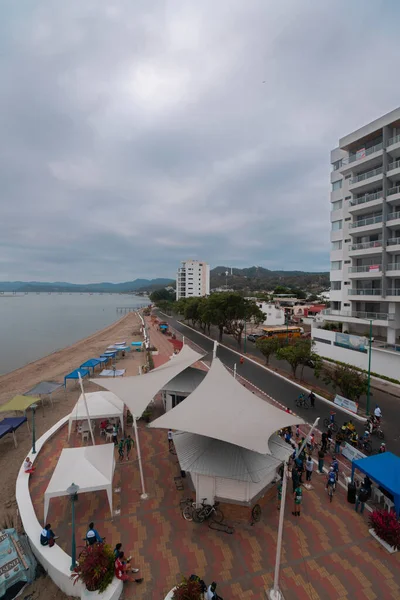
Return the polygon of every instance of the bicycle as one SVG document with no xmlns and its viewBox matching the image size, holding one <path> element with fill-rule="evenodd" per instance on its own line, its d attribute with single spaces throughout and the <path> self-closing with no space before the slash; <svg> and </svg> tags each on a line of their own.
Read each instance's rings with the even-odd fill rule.
<svg viewBox="0 0 400 600">
<path fill-rule="evenodd" d="M 357 447 L 358 450 L 363 451 L 368 455 L 370 455 L 372 451 L 372 447 L 370 442 L 368 441 L 362 440 L 358 440 Z"/>
<path fill-rule="evenodd" d="M 309 399 L 305 396 L 303 394 L 299 394 L 301 395 L 296 399 L 295 405 L 296 403 L 296 407 L 308 409 L 310 406 Z"/>
<path fill-rule="evenodd" d="M 330 502 L 332 502 L 334 491 L 335 493 L 336 484 L 328 483 L 326 487 L 327 487 L 327 490 Z"/>
<path fill-rule="evenodd" d="M 213 514 L 213 520 L 218 523 L 222 522 L 224 518 L 222 511 L 218 508 L 219 502 L 215 502 L 214 505 L 205 504 L 206 498 L 202 500 L 201 506 L 195 510 L 196 518 L 200 523 L 207 519 Z"/>
<path fill-rule="evenodd" d="M 182 510 L 182 514 L 183 518 L 187 521 L 191 521 L 196 520 L 195 515 L 197 507 L 196 503 L 194 502 L 192 498 L 188 498 L 185 500 L 181 500 L 180 503 L 181 506 L 184 505 L 184 507 Z"/>
<path fill-rule="evenodd" d="M 332 431 L 332 432 L 337 433 L 338 431 L 338 426 L 335 422 L 331 422 L 329 419 L 325 418 L 323 422 L 324 426 Z"/>
</svg>

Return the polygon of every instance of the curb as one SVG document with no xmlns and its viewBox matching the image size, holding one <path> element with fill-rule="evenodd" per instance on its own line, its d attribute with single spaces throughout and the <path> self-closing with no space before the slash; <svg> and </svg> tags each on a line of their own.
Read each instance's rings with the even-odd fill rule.
<svg viewBox="0 0 400 600">
<path fill-rule="evenodd" d="M 295 382 L 259 363 L 253 359 L 221 343 L 217 342 L 217 344 L 225 349 L 234 353 L 239 356 L 244 358 L 263 369 L 293 385 L 304 392 L 310 393 L 310 390 L 300 384 Z M 342 407 L 336 405 L 322 396 L 315 394 L 317 399 L 331 406 L 335 406 L 336 410 L 343 412 L 362 423 L 367 423 L 367 418 L 358 415 Z M 195 332 L 212 342 L 216 341 L 201 332 L 199 332 L 191 327 L 180 321 L 177 321 L 182 325 Z M 281 406 L 286 407 L 269 396 L 275 402 Z M 169 316 L 164 313 L 159 312 L 165 316 Z M 255 387 L 251 382 L 248 382 Z"/>
</svg>

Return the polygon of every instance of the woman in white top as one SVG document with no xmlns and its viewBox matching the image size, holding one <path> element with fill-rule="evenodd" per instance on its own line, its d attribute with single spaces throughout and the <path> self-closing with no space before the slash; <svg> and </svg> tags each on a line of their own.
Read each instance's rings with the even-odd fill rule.
<svg viewBox="0 0 400 600">
<path fill-rule="evenodd" d="M 29 458 L 27 456 L 23 464 L 24 470 L 25 473 L 32 474 L 35 470 L 35 468 Z"/>
<path fill-rule="evenodd" d="M 306 481 L 311 481 L 311 478 L 314 465 L 313 461 L 311 457 L 312 456 L 308 456 L 306 462 Z"/>
</svg>

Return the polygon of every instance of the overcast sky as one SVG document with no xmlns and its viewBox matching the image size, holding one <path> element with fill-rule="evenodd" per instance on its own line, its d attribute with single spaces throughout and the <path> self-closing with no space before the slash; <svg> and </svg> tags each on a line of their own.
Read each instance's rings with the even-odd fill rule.
<svg viewBox="0 0 400 600">
<path fill-rule="evenodd" d="M 263 266 L 273 269 L 329 270 L 329 154 L 341 137 L 400 105 L 398 76 L 400 3 L 392 1 L 338 0 L 120 0 L 116 1 L 82 0 L 26 2 L 3 0 L 0 7 L 0 164 L 1 198 L 0 227 L 0 280 L 124 281 L 140 277 L 173 276 L 181 259 L 200 258 L 215 266 Z"/>
</svg>

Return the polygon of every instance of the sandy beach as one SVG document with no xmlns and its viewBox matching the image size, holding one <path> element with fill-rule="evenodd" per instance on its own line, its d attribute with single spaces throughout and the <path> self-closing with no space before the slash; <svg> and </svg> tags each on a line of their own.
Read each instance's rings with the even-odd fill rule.
<svg viewBox="0 0 400 600">
<path fill-rule="evenodd" d="M 0 404 L 4 404 L 16 394 L 23 394 L 41 381 L 57 381 L 62 383 L 66 374 L 77 368 L 86 360 L 100 355 L 109 345 L 121 340 L 133 341 L 142 339 L 140 335 L 140 320 L 136 313 L 129 313 L 115 323 L 64 349 L 51 354 L 12 372 L 0 377 Z M 19 529 L 20 525 L 17 519 L 17 507 L 15 497 L 15 484 L 17 473 L 25 457 L 31 448 L 31 435 L 24 424 L 17 432 L 18 448 L 14 447 L 12 436 L 8 435 L 0 440 L 0 468 L 1 472 L 0 507 L 1 525 L 15 526 Z M 63 389 L 53 395 L 53 407 L 47 401 L 44 407 L 40 406 L 36 412 L 36 430 L 38 438 L 61 418 L 70 413 L 80 394 L 80 390 L 74 382 L 68 382 L 66 393 Z M 29 589 L 29 593 L 35 592 L 34 597 L 49 600 L 62 597 L 66 598 L 48 577 L 37 580 Z M 126 375 L 137 375 L 139 366 L 144 360 L 144 353 L 131 352 L 118 361 L 118 368 L 126 368 Z M 99 387 L 85 380 L 85 391 L 97 391 Z M 31 422 L 31 410 L 27 417 Z M 3 413 L 2 417 L 14 415 Z"/>
</svg>

